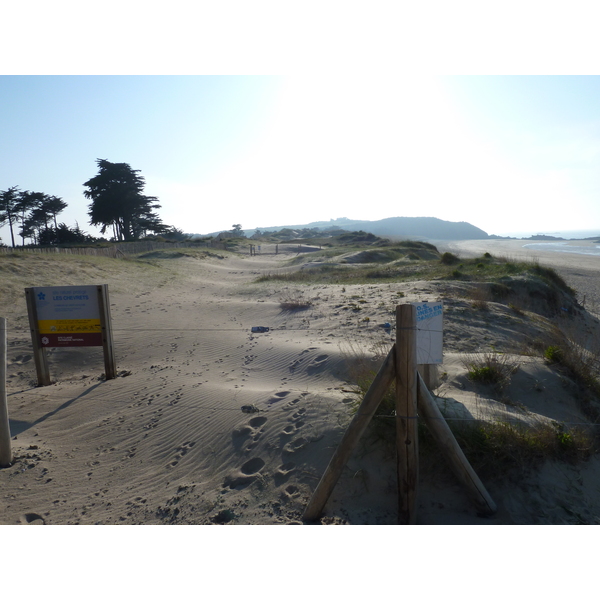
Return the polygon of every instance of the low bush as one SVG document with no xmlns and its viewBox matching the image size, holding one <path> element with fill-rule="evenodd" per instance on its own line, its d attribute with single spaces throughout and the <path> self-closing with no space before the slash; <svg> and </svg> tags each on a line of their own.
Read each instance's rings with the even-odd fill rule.
<svg viewBox="0 0 600 600">
<path fill-rule="evenodd" d="M 440 262 L 445 265 L 452 265 L 457 264 L 460 260 L 457 256 L 449 252 L 444 252 L 440 258 Z"/>
</svg>

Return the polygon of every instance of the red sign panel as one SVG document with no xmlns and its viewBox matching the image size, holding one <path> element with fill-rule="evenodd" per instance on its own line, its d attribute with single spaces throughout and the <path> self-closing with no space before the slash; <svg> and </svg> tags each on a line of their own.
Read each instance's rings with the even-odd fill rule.
<svg viewBox="0 0 600 600">
<path fill-rule="evenodd" d="M 77 346 L 103 346 L 102 333 L 87 333 L 64 333 L 52 334 L 48 333 L 40 335 L 40 342 L 43 347 L 54 347 Z"/>
</svg>

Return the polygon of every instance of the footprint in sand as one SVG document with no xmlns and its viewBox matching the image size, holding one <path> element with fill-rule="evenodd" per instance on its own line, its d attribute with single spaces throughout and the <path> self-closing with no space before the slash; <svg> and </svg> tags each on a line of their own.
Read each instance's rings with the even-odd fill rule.
<svg viewBox="0 0 600 600">
<path fill-rule="evenodd" d="M 241 468 L 242 473 L 246 475 L 252 475 L 257 473 L 264 467 L 265 461 L 259 457 L 255 457 L 247 461 Z"/>
<path fill-rule="evenodd" d="M 283 451 L 284 454 L 293 454 L 301 450 L 307 446 L 309 442 L 306 438 L 300 437 L 291 441 L 284 446 Z"/>
<path fill-rule="evenodd" d="M 264 416 L 259 416 L 252 418 L 248 423 L 238 427 L 232 431 L 232 443 L 237 450 L 240 450 L 245 443 L 250 439 L 253 443 L 246 447 L 246 451 L 252 448 L 256 443 L 262 434 L 262 426 L 269 420 Z"/>
<path fill-rule="evenodd" d="M 270 405 L 276 403 L 280 401 L 289 395 L 291 393 L 288 391 L 280 391 L 282 392 L 275 393 L 266 403 Z"/>
<path fill-rule="evenodd" d="M 11 361 L 14 364 L 20 364 L 18 365 L 24 364 L 32 360 L 32 356 L 30 355 L 20 355 L 16 357 Z"/>
<path fill-rule="evenodd" d="M 259 457 L 254 457 L 243 464 L 238 472 L 236 471 L 227 476 L 224 481 L 223 487 L 228 487 L 231 489 L 240 489 L 247 486 L 255 480 L 265 465 L 265 461 Z"/>
<path fill-rule="evenodd" d="M 18 522 L 25 524 L 38 525 L 45 525 L 45 519 L 40 515 L 36 513 L 31 512 L 29 513 L 25 513 Z"/>
<path fill-rule="evenodd" d="M 300 495 L 300 491 L 298 487 L 294 485 L 289 485 L 285 488 L 284 493 L 284 495 L 286 499 L 291 499 L 296 498 Z"/>
<path fill-rule="evenodd" d="M 295 470 L 296 466 L 294 462 L 286 462 L 280 466 L 274 474 L 274 480 L 276 485 L 281 485 L 287 481 L 294 470 Z"/>
<path fill-rule="evenodd" d="M 300 428 L 304 425 L 305 421 L 306 408 L 301 407 L 303 408 L 299 408 L 292 416 L 291 419 L 294 423 L 295 429 L 299 429 Z"/>
<path fill-rule="evenodd" d="M 311 375 L 321 370 L 325 364 L 329 356 L 325 354 L 323 354 L 314 359 L 307 367 L 307 374 Z"/>
</svg>

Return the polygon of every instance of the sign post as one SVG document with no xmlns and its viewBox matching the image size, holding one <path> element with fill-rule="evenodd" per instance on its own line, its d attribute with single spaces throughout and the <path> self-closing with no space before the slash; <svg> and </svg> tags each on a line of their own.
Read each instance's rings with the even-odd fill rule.
<svg viewBox="0 0 600 600">
<path fill-rule="evenodd" d="M 108 285 L 97 285 L 46 287 L 34 287 L 25 289 L 34 354 L 39 386 L 51 385 L 50 377 L 45 349 L 50 347 L 103 346 L 104 354 L 106 379 L 114 378 L 116 374 L 108 293 Z"/>
<path fill-rule="evenodd" d="M 3 316 L 0 320 L 0 467 L 8 467 L 13 461 L 10 436 L 10 425 L 8 411 L 6 389 L 6 371 L 7 349 L 6 320 Z"/>
</svg>

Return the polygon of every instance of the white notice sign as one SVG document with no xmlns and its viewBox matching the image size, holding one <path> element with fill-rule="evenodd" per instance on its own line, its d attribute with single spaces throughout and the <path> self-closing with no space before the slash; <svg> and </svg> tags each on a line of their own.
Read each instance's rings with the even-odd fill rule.
<svg viewBox="0 0 600 600">
<path fill-rule="evenodd" d="M 418 303 L 414 303 L 417 313 L 417 364 L 423 365 L 428 364 L 441 364 L 443 361 L 443 306 L 442 302 L 422 302 Z"/>
</svg>

